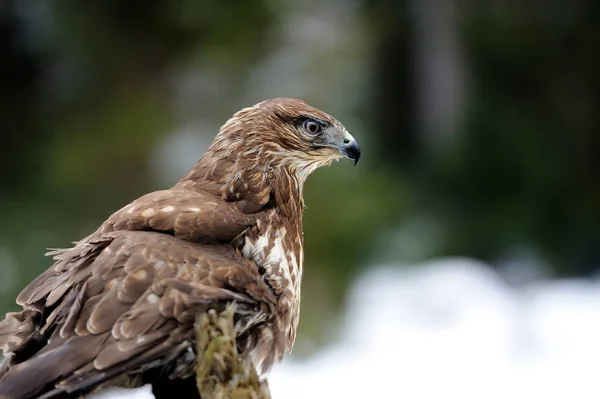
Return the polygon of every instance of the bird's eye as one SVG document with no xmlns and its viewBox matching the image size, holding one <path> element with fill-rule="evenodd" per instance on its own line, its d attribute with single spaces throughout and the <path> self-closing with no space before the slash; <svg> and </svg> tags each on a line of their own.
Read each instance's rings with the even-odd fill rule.
<svg viewBox="0 0 600 399">
<path fill-rule="evenodd" d="M 303 122 L 303 127 L 308 133 L 313 134 L 317 134 L 321 131 L 321 127 L 318 123 L 313 120 L 309 119 L 308 119 Z"/>
</svg>

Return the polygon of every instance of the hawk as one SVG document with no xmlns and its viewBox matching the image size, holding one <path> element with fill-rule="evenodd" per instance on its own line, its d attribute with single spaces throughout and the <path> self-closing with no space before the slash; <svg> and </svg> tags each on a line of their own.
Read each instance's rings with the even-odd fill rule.
<svg viewBox="0 0 600 399">
<path fill-rule="evenodd" d="M 222 310 L 232 303 L 236 303 L 235 320 L 245 326 L 237 338 L 240 353 L 254 363 L 259 370 L 266 372 L 293 348 L 299 317 L 301 281 L 303 268 L 302 196 L 304 181 L 315 169 L 343 157 L 359 162 L 360 147 L 343 125 L 333 117 L 297 99 L 276 98 L 238 111 L 223 126 L 206 152 L 189 172 L 171 188 L 142 196 L 111 215 L 95 232 L 76 243 L 73 248 L 52 251 L 54 264 L 24 288 L 17 298 L 21 311 L 8 313 L 0 325 L 0 345 L 6 359 L 0 369 L 0 399 L 10 399 L 78 397 L 125 375 L 139 377 L 141 382 L 161 375 L 168 381 L 193 381 L 196 315 L 211 309 Z"/>
</svg>

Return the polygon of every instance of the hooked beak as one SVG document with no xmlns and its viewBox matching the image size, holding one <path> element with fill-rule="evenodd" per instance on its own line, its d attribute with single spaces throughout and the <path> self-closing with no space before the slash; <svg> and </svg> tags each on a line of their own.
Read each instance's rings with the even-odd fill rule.
<svg viewBox="0 0 600 399">
<path fill-rule="evenodd" d="M 337 150 L 341 155 L 354 161 L 354 167 L 358 164 L 361 155 L 361 151 L 359 145 L 352 135 L 342 128 L 335 127 L 326 131 L 318 140 L 316 144 L 319 147 L 328 147 Z"/>
<path fill-rule="evenodd" d="M 361 151 L 359 146 L 355 139 L 349 134 L 346 134 L 342 144 L 337 147 L 341 154 L 347 158 L 354 160 L 355 168 L 359 161 L 361 155 Z"/>
</svg>

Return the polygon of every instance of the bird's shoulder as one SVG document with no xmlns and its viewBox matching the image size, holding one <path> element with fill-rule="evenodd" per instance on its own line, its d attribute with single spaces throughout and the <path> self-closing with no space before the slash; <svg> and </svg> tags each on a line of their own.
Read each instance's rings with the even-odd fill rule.
<svg viewBox="0 0 600 399">
<path fill-rule="evenodd" d="M 180 239 L 205 244 L 229 242 L 254 225 L 257 219 L 262 216 L 260 212 L 250 213 L 243 211 L 244 207 L 238 203 L 225 200 L 220 196 L 210 192 L 182 187 L 178 187 L 170 189 L 152 192 L 133 201 L 112 214 L 99 228 L 96 235 L 114 231 L 126 230 L 131 231 L 154 231 L 168 234 Z"/>
</svg>

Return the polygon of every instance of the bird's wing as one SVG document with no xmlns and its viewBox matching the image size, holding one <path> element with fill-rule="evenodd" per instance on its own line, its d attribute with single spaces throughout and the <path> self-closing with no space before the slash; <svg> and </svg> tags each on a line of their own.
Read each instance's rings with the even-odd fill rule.
<svg viewBox="0 0 600 399">
<path fill-rule="evenodd" d="M 0 398 L 39 398 L 41 392 L 50 391 L 46 397 L 89 389 L 120 374 L 158 365 L 188 349 L 193 338 L 193 325 L 196 314 L 210 307 L 218 308 L 233 300 L 252 312 L 260 313 L 266 304 L 274 302 L 273 294 L 259 276 L 256 266 L 245 260 L 229 246 L 200 245 L 155 232 L 119 231 L 106 233 L 95 239 L 78 245 L 72 250 L 56 254 L 55 272 L 33 281 L 19 296 L 25 310 L 9 315 L 0 325 L 0 347 L 7 351 L 11 365 L 0 380 Z"/>
<path fill-rule="evenodd" d="M 37 299 L 49 294 L 47 290 L 51 286 L 46 282 L 59 280 L 63 281 L 74 273 L 76 269 L 85 269 L 90 259 L 95 259 L 95 253 L 102 249 L 108 241 L 103 236 L 112 231 L 153 231 L 165 233 L 184 240 L 205 244 L 220 244 L 230 242 L 256 223 L 256 215 L 242 214 L 237 207 L 205 192 L 182 189 L 172 189 L 153 192 L 139 198 L 111 215 L 99 228 L 96 232 L 79 242 L 76 247 L 66 250 L 57 250 L 47 253 L 55 256 L 56 263 L 40 275 L 21 291 L 17 298 L 17 303 L 27 308 L 37 308 Z M 51 299 L 62 295 L 61 290 L 56 290 Z"/>
<path fill-rule="evenodd" d="M 178 188 L 153 192 L 143 196 L 116 212 L 100 227 L 99 231 L 104 232 L 118 230 L 147 230 L 167 232 L 178 238 L 201 243 L 218 243 L 229 242 L 256 222 L 256 216 L 241 212 L 239 205 L 234 201 L 226 201 L 222 198 L 206 192 L 187 189 Z"/>
</svg>

